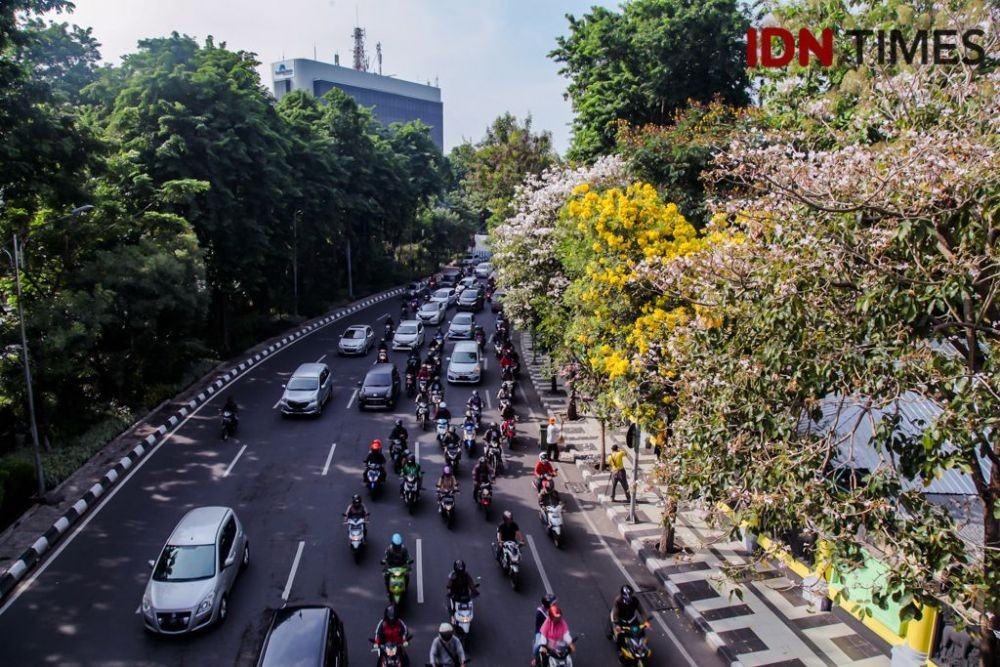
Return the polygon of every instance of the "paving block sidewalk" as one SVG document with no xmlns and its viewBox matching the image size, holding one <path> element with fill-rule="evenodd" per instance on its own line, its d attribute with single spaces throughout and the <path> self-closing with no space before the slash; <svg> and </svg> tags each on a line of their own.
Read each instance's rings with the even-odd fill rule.
<svg viewBox="0 0 1000 667">
<path fill-rule="evenodd" d="M 890 665 L 890 646 L 844 610 L 821 611 L 803 596 L 801 582 L 795 574 L 775 564 L 752 564 L 742 542 L 732 542 L 724 530 L 708 525 L 706 511 L 693 507 L 681 507 L 675 526 L 675 539 L 682 552 L 662 559 L 656 552 L 663 502 L 646 481 L 656 463 L 652 451 L 640 450 L 636 524 L 628 520 L 628 507 L 619 488 L 617 503 L 608 496 L 610 473 L 598 471 L 600 427 L 595 419 L 585 418 L 564 424 L 566 446 L 588 485 L 624 539 L 719 654 L 730 666 L 755 667 L 870 667 Z M 551 393 L 551 370 L 548 359 L 539 351 L 536 357 L 529 334 L 520 336 L 523 363 L 548 413 L 554 415 L 565 415 L 568 399 L 564 392 Z M 606 439 L 608 451 L 613 443 L 625 447 L 624 434 L 607 430 Z M 744 572 L 737 581 L 723 571 L 739 567 Z M 630 458 L 626 468 L 632 476 L 632 451 L 625 449 Z"/>
</svg>

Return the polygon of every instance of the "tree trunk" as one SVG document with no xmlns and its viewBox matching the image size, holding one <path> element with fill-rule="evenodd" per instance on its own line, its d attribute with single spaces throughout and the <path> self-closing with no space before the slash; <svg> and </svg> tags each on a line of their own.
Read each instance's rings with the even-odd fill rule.
<svg viewBox="0 0 1000 667">
<path fill-rule="evenodd" d="M 606 468 L 607 453 L 606 448 L 606 424 L 604 419 L 600 419 L 601 434 L 600 439 L 600 455 L 599 470 L 604 471 Z"/>
<path fill-rule="evenodd" d="M 984 561 L 983 565 L 987 581 L 987 586 L 980 632 L 981 667 L 1000 667 L 1000 623 L 1000 518 L 996 517 L 995 508 L 1000 499 L 1000 466 L 994 465 L 991 474 L 989 499 L 986 499 L 984 517 Z"/>
<path fill-rule="evenodd" d="M 668 493 L 661 522 L 661 531 L 658 546 L 659 555 L 664 556 L 676 552 L 675 541 L 675 524 L 678 508 L 677 498 Z"/>
</svg>

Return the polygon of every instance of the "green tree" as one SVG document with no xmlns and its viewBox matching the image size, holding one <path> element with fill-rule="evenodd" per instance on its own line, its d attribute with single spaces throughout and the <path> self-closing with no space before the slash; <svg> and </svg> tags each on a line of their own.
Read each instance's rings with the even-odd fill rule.
<svg viewBox="0 0 1000 667">
<path fill-rule="evenodd" d="M 617 121 L 624 120 L 633 125 L 669 125 L 675 112 L 692 100 L 706 103 L 718 98 L 729 105 L 744 105 L 749 101 L 744 42 L 748 19 L 735 0 L 633 0 L 624 4 L 620 13 L 597 6 L 581 18 L 567 15 L 571 34 L 557 38 L 557 47 L 548 55 L 563 65 L 559 72 L 570 79 L 566 95 L 572 102 L 575 115 L 573 122 L 573 142 L 569 158 L 588 160 L 612 152 L 616 143 Z"/>
</svg>

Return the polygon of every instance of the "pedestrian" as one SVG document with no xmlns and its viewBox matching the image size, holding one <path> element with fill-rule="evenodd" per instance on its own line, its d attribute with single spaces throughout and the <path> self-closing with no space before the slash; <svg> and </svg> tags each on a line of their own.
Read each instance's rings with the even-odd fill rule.
<svg viewBox="0 0 1000 667">
<path fill-rule="evenodd" d="M 552 415 L 548 421 L 548 425 L 546 433 L 546 452 L 553 461 L 559 461 L 559 445 L 562 440 L 561 424 L 557 424 L 556 418 Z"/>
<path fill-rule="evenodd" d="M 608 457 L 607 462 L 612 474 L 611 501 L 615 503 L 615 495 L 620 484 L 623 489 L 625 494 L 626 503 L 630 501 L 630 496 L 624 462 L 624 453 L 617 444 L 613 444 L 611 453 Z"/>
</svg>

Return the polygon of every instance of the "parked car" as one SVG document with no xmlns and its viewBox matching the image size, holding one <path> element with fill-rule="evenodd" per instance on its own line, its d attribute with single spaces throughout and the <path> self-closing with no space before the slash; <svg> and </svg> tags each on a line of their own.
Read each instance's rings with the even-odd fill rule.
<svg viewBox="0 0 1000 667">
<path fill-rule="evenodd" d="M 392 348 L 395 350 L 408 350 L 421 347 L 425 341 L 425 332 L 423 324 L 418 320 L 405 320 L 400 322 L 394 334 L 392 341 Z"/>
<path fill-rule="evenodd" d="M 366 355 L 373 347 L 375 340 L 375 336 L 372 328 L 367 325 L 354 325 L 347 328 L 340 337 L 338 344 L 338 355 Z"/>
<path fill-rule="evenodd" d="M 495 313 L 502 312 L 503 310 L 503 298 L 506 293 L 502 290 L 495 290 L 492 295 L 491 300 L 491 311 Z"/>
<path fill-rule="evenodd" d="M 232 508 L 212 506 L 191 509 L 180 521 L 171 533 L 157 559 L 149 562 L 152 572 L 142 598 L 141 609 L 145 627 L 152 632 L 163 634 L 182 634 L 225 621 L 228 611 L 228 600 L 237 576 L 249 563 L 249 541 Z"/>
<path fill-rule="evenodd" d="M 479 346 L 475 341 L 463 341 L 456 343 L 451 355 L 446 375 L 448 383 L 471 383 L 478 384 L 481 379 L 481 362 Z"/>
<path fill-rule="evenodd" d="M 425 324 L 436 325 L 440 325 L 444 320 L 447 307 L 445 303 L 438 301 L 431 301 L 424 304 L 418 309 L 417 316 L 419 320 Z"/>
<path fill-rule="evenodd" d="M 319 667 L 346 667 L 348 663 L 346 638 L 343 623 L 334 610 L 326 602 L 288 604 L 275 611 L 260 651 L 256 667 L 284 667 L 304 665 Z"/>
<path fill-rule="evenodd" d="M 472 313 L 464 312 L 456 314 L 451 321 L 447 335 L 447 339 L 471 339 L 473 336 L 474 324 L 474 318 Z"/>
<path fill-rule="evenodd" d="M 435 301 L 444 303 L 448 307 L 456 304 L 458 293 L 454 288 L 444 287 L 446 288 L 440 288 L 433 293 L 430 298 L 431 303 Z"/>
<path fill-rule="evenodd" d="M 324 363 L 306 363 L 299 366 L 285 385 L 283 395 L 279 402 L 282 415 L 301 414 L 310 414 L 321 415 L 324 404 L 332 397 L 332 380 L 329 367 Z"/>
<path fill-rule="evenodd" d="M 371 407 L 386 407 L 390 409 L 394 408 L 400 392 L 400 376 L 394 364 L 389 363 L 375 364 L 367 373 L 358 394 L 358 403 L 360 411 Z"/>
<path fill-rule="evenodd" d="M 407 284 L 405 288 L 406 299 L 414 299 L 412 298 L 422 299 L 429 294 L 429 286 L 423 281 L 415 281 Z"/>
<path fill-rule="evenodd" d="M 483 292 L 477 287 L 471 287 L 464 290 L 459 297 L 457 304 L 458 311 L 466 311 L 479 312 L 483 307 Z"/>
<path fill-rule="evenodd" d="M 492 272 L 492 265 L 488 262 L 482 262 L 477 264 L 474 270 L 474 273 L 477 278 L 486 279 L 489 277 Z"/>
</svg>

